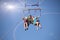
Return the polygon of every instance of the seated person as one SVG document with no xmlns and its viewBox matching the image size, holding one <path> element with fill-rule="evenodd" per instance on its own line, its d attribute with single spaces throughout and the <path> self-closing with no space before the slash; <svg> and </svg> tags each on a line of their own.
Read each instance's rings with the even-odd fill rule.
<svg viewBox="0 0 60 40">
<path fill-rule="evenodd" d="M 33 24 L 33 16 L 31 15 L 30 14 L 27 18 L 27 19 L 29 23 L 29 24 Z"/>
<path fill-rule="evenodd" d="M 28 30 L 28 24 L 29 26 L 28 21 L 26 16 L 24 19 L 23 17 L 24 23 L 24 27 L 25 31 Z"/>
<path fill-rule="evenodd" d="M 41 23 L 40 25 L 39 17 L 36 17 L 32 19 L 34 20 L 33 23 L 37 28 L 38 31 L 39 26 L 41 29 Z"/>
</svg>

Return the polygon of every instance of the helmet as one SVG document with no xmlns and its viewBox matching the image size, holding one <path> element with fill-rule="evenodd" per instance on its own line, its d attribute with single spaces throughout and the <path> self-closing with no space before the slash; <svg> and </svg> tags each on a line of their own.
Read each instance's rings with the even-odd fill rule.
<svg viewBox="0 0 60 40">
<path fill-rule="evenodd" d="M 24 18 L 27 19 L 27 17 Z"/>
</svg>

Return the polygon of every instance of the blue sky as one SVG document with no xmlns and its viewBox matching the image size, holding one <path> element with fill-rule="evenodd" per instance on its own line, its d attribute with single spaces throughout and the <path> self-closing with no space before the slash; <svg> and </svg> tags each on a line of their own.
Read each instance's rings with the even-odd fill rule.
<svg viewBox="0 0 60 40">
<path fill-rule="evenodd" d="M 19 0 L 0 0 L 0 36 L 0 40 L 60 40 L 60 0 L 44 0 L 44 1 L 40 3 L 40 7 L 42 10 L 41 14 L 43 15 L 40 17 L 40 22 L 42 26 L 42 29 L 39 29 L 38 33 L 36 30 L 36 27 L 34 25 L 30 25 L 29 28 L 29 30 L 25 31 L 24 30 L 23 22 L 22 18 L 29 15 L 30 14 L 34 16 L 39 16 L 39 11 L 35 12 L 34 11 L 30 11 L 30 13 L 27 12 L 29 11 L 26 11 L 23 13 L 22 9 L 12 10 L 14 11 L 8 11 L 5 9 L 3 8 L 6 6 L 1 7 L 1 6 L 4 5 L 2 4 L 7 2 L 13 4 L 11 3 L 15 4 L 19 4 L 21 6 L 19 7 L 24 7 L 24 2 L 23 2 Z M 27 0 L 27 4 L 31 3 L 29 2 L 34 2 L 34 0 Z M 27 7 L 30 8 L 37 8 L 35 7 Z"/>
</svg>

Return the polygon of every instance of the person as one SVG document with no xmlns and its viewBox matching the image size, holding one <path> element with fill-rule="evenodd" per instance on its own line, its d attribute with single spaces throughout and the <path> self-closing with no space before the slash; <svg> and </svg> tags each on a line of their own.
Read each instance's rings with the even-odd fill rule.
<svg viewBox="0 0 60 40">
<path fill-rule="evenodd" d="M 25 31 L 28 30 L 29 24 L 32 24 L 33 22 L 33 16 L 31 15 L 27 16 L 29 17 L 25 17 L 23 18 L 24 22 L 24 27 Z"/>
<path fill-rule="evenodd" d="M 23 18 L 24 22 L 24 25 L 25 31 L 29 29 L 28 28 L 30 24 L 34 24 L 36 27 L 38 32 L 38 28 L 40 27 L 41 29 L 41 25 L 40 22 L 39 17 L 33 17 L 32 15 L 28 15 L 30 16 Z"/>
<path fill-rule="evenodd" d="M 31 15 L 29 15 L 27 19 L 29 23 L 29 24 L 33 24 L 33 16 Z"/>
<path fill-rule="evenodd" d="M 33 23 L 36 27 L 37 28 L 37 32 L 39 27 L 41 28 L 41 23 L 40 25 L 39 17 L 36 17 L 32 20 L 34 20 Z"/>
<path fill-rule="evenodd" d="M 24 19 L 23 17 L 24 23 L 24 27 L 25 31 L 28 30 L 28 25 L 29 27 L 28 21 L 26 16 Z"/>
</svg>

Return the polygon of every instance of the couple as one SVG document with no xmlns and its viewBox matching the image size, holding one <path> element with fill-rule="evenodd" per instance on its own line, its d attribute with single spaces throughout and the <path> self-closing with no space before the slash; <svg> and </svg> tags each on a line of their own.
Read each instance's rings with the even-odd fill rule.
<svg viewBox="0 0 60 40">
<path fill-rule="evenodd" d="M 29 17 L 25 17 L 23 18 L 24 22 L 24 27 L 25 31 L 28 30 L 29 24 L 32 24 L 36 26 L 36 27 L 38 31 L 39 26 L 41 29 L 41 25 L 39 21 L 39 17 L 34 17 L 31 15 L 27 16 Z"/>
</svg>

